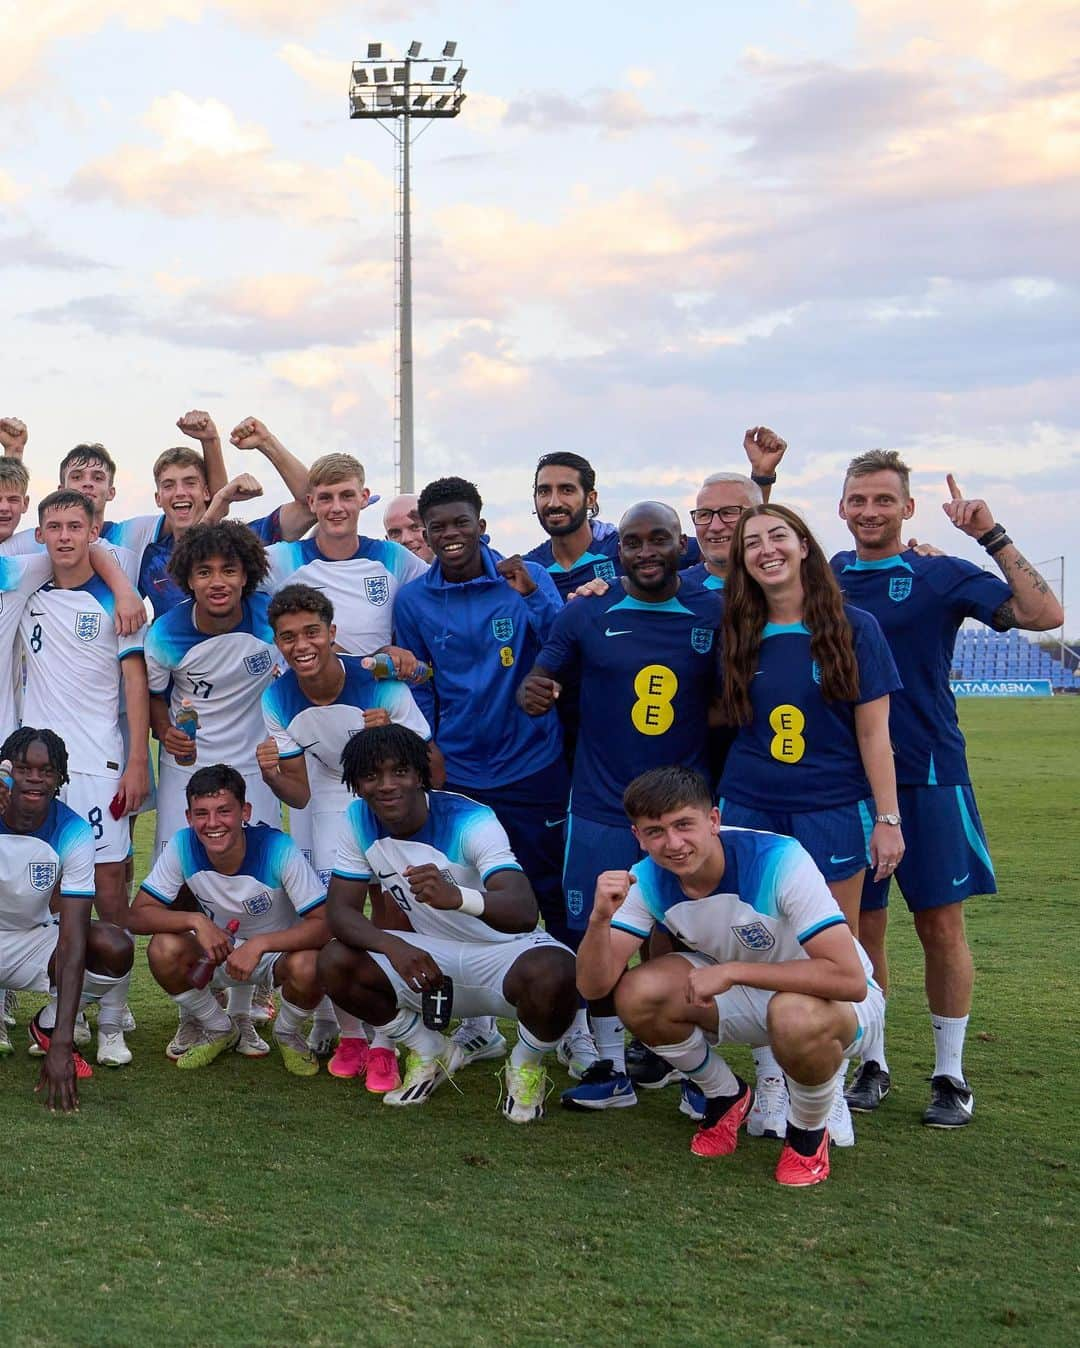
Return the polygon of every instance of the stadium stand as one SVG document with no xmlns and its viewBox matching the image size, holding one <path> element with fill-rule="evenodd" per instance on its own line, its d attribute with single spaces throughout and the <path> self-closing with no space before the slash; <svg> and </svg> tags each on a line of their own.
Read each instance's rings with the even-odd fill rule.
<svg viewBox="0 0 1080 1348">
<path fill-rule="evenodd" d="M 981 627 L 976 630 L 962 629 L 958 634 L 950 677 L 955 680 L 998 680 L 1049 679 L 1054 691 L 1080 691 L 1080 678 L 1047 652 L 1016 630 L 1000 634 Z"/>
</svg>

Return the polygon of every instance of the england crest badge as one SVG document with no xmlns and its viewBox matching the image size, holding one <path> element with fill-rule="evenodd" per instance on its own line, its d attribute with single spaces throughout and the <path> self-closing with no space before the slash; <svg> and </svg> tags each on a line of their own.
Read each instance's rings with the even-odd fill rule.
<svg viewBox="0 0 1080 1348">
<path fill-rule="evenodd" d="M 498 617 L 492 619 L 491 624 L 493 634 L 497 642 L 504 643 L 512 639 L 514 632 L 513 618 L 507 617 Z"/>
<path fill-rule="evenodd" d="M 269 651 L 264 650 L 255 654 L 244 657 L 244 665 L 251 676 L 259 676 L 269 671 L 272 666 L 272 658 Z"/>
<path fill-rule="evenodd" d="M 567 910 L 571 917 L 578 917 L 582 914 L 584 905 L 583 891 L 574 889 L 569 889 L 566 894 Z"/>
<path fill-rule="evenodd" d="M 610 560 L 603 560 L 594 564 L 594 576 L 605 581 L 610 583 L 616 579 L 615 564 Z"/>
<path fill-rule="evenodd" d="M 902 602 L 908 598 L 912 589 L 912 576 L 897 576 L 890 578 L 888 590 L 889 598 L 895 602 Z"/>
<path fill-rule="evenodd" d="M 694 652 L 701 654 L 707 654 L 712 648 L 715 634 L 712 628 L 693 627 L 691 631 L 691 645 Z"/>
<path fill-rule="evenodd" d="M 385 576 L 371 576 L 364 578 L 364 588 L 365 596 L 372 605 L 383 606 L 389 601 L 390 595 L 389 579 Z"/>
<path fill-rule="evenodd" d="M 775 944 L 775 937 L 761 921 L 756 921 L 742 926 L 732 927 L 732 932 L 743 946 L 752 951 L 765 951 L 773 948 Z"/>
<path fill-rule="evenodd" d="M 49 891 L 55 886 L 57 875 L 57 862 L 31 862 L 28 866 L 30 884 L 37 891 Z"/>
<path fill-rule="evenodd" d="M 96 639 L 100 632 L 101 612 L 84 612 L 77 613 L 75 620 L 75 634 L 79 640 L 88 643 Z"/>
</svg>

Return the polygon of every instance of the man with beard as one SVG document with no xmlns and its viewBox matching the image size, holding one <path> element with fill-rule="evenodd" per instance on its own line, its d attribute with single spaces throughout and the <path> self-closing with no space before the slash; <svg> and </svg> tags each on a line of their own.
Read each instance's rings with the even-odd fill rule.
<svg viewBox="0 0 1080 1348">
<path fill-rule="evenodd" d="M 586 929 L 598 875 L 607 870 L 629 870 L 641 856 L 622 807 L 622 792 L 644 769 L 675 763 L 708 772 L 705 730 L 716 683 L 715 640 L 721 617 L 721 599 L 716 593 L 682 583 L 678 566 L 685 547 L 678 514 L 668 505 L 648 500 L 630 508 L 619 524 L 619 562 L 623 575 L 606 595 L 568 605 L 557 618 L 533 668 L 518 692 L 519 705 L 533 717 L 549 714 L 567 678 L 580 682 L 581 722 L 573 773 L 573 805 L 568 824 L 563 880 L 569 927 L 579 936 Z M 599 1061 L 587 1066 L 570 1058 L 571 1074 L 581 1076 L 581 1085 L 564 1092 L 563 1103 L 571 1108 L 602 1109 L 635 1105 L 636 1095 L 626 1072 L 623 1031 L 610 996 L 589 1004 Z"/>
</svg>

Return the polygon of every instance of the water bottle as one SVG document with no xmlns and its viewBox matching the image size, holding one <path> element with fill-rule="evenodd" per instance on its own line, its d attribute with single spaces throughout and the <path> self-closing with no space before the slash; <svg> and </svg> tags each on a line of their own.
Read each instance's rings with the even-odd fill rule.
<svg viewBox="0 0 1080 1348">
<path fill-rule="evenodd" d="M 0 780 L 10 791 L 13 787 L 13 778 L 11 774 L 12 766 L 11 762 L 5 758 L 0 764 Z"/>
<path fill-rule="evenodd" d="M 209 983 L 218 964 L 207 955 L 203 954 L 190 970 L 188 977 L 191 987 L 197 989 L 204 989 Z M 235 936 L 240 924 L 239 919 L 234 918 L 229 921 L 226 927 L 227 932 L 231 938 Z M 230 941 L 230 946 L 235 942 Z"/>
<path fill-rule="evenodd" d="M 376 680 L 396 679 L 401 677 L 396 673 L 392 658 L 383 651 L 373 656 L 364 657 L 361 662 L 364 668 L 370 671 Z M 418 660 L 414 674 L 401 680 L 412 686 L 417 686 L 431 680 L 433 676 L 433 668 L 424 662 Z"/>
<path fill-rule="evenodd" d="M 179 765 L 190 766 L 196 762 L 196 755 L 195 742 L 199 726 L 199 720 L 198 713 L 188 698 L 182 698 L 181 708 L 176 717 L 176 728 L 180 730 L 192 740 L 192 747 L 190 753 L 183 756 L 176 755 L 175 760 Z"/>
</svg>

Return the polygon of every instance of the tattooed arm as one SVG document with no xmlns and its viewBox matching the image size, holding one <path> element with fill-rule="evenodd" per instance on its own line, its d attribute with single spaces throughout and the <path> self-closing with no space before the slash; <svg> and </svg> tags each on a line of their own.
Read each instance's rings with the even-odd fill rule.
<svg viewBox="0 0 1080 1348">
<path fill-rule="evenodd" d="M 993 556 L 1012 592 L 1012 597 L 994 612 L 992 625 L 998 632 L 1014 628 L 1035 631 L 1049 630 L 1061 625 L 1064 617 L 1061 605 L 1042 576 L 1010 541 Z M 986 502 L 980 499 L 964 499 L 951 473 L 947 478 L 951 499 L 942 506 L 953 525 L 976 540 L 994 528 L 995 520 Z"/>
</svg>

